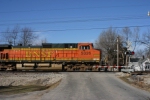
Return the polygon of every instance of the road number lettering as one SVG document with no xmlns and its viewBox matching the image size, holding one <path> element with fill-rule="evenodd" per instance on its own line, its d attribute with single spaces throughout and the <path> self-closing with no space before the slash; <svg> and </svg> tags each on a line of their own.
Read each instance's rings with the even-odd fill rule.
<svg viewBox="0 0 150 100">
<path fill-rule="evenodd" d="M 91 55 L 91 52 L 81 52 L 81 55 Z"/>
</svg>

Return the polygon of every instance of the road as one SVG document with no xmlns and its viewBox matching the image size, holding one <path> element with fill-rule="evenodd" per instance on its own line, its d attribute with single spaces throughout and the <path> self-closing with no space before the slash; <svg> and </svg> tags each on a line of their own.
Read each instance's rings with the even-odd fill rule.
<svg viewBox="0 0 150 100">
<path fill-rule="evenodd" d="M 66 75 L 65 76 L 61 82 L 56 88 L 41 94 L 39 92 L 32 94 L 20 96 L 16 98 L 15 96 L 11 97 L 12 100 L 29 100 L 33 99 L 40 100 L 150 100 L 150 93 L 143 90 L 138 89 L 124 82 L 118 78 L 116 77 L 114 73 L 96 72 L 67 72 L 62 74 Z M 1 100 L 10 100 L 10 98 L 4 98 Z"/>
</svg>

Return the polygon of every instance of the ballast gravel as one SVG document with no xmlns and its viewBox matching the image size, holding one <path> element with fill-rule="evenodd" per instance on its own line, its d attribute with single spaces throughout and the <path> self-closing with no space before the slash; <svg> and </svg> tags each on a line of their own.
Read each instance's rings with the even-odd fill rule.
<svg viewBox="0 0 150 100">
<path fill-rule="evenodd" d="M 46 86 L 50 85 L 59 81 L 63 78 L 63 75 L 61 73 L 45 72 L 0 72 L 0 86 L 20 86 L 33 85 Z"/>
</svg>

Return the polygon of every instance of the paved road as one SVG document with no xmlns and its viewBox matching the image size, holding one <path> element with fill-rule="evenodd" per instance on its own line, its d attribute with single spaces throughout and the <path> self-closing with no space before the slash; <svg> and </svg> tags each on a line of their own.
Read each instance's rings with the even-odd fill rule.
<svg viewBox="0 0 150 100">
<path fill-rule="evenodd" d="M 56 87 L 56 88 L 49 91 L 43 92 L 36 92 L 27 94 L 11 96 L 12 97 L 6 97 L 0 98 L 0 100 L 150 100 L 150 93 L 136 88 L 129 85 L 116 77 L 114 73 L 95 72 L 65 72 L 67 73 L 63 73 L 65 77 L 64 77 L 59 86 Z"/>
<path fill-rule="evenodd" d="M 64 73 L 66 76 L 58 87 L 43 95 L 41 99 L 42 100 L 150 100 L 150 93 L 133 87 L 125 83 L 116 77 L 114 73 L 107 73 L 89 72 L 81 72 L 73 73 L 75 72 L 72 72 L 68 73 Z"/>
</svg>

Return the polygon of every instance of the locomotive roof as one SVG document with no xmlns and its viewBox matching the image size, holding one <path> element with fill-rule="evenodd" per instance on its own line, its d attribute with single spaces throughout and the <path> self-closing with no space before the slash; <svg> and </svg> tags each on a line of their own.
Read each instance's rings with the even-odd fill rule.
<svg viewBox="0 0 150 100">
<path fill-rule="evenodd" d="M 66 44 L 79 44 L 77 43 L 42 43 L 42 45 L 46 45 L 59 44 L 63 44 L 61 45 Z"/>
<path fill-rule="evenodd" d="M 0 44 L 0 47 L 10 47 L 12 45 L 6 44 Z"/>
<path fill-rule="evenodd" d="M 43 44 L 39 46 L 34 45 L 24 46 L 19 45 L 15 46 L 14 46 L 7 44 L 0 44 L 0 48 L 4 48 L 2 49 L 7 48 L 76 48 L 79 46 L 77 45 L 82 43 L 41 43 Z M 84 43 L 83 42 L 83 44 L 84 44 Z M 88 42 L 88 44 L 89 44 L 89 43 Z"/>
<path fill-rule="evenodd" d="M 43 46 L 13 46 L 13 48 L 41 48 Z"/>
<path fill-rule="evenodd" d="M 73 48 L 77 48 L 78 44 L 79 43 L 42 43 L 42 47 L 45 48 L 71 48 L 69 47 Z"/>
<path fill-rule="evenodd" d="M 11 47 L 13 48 L 68 48 L 72 47 L 73 48 L 77 48 L 78 44 L 79 43 L 42 43 L 42 46 L 31 46 L 33 45 L 29 46 L 18 46 L 20 45 L 16 46 Z"/>
</svg>

